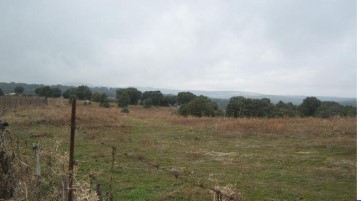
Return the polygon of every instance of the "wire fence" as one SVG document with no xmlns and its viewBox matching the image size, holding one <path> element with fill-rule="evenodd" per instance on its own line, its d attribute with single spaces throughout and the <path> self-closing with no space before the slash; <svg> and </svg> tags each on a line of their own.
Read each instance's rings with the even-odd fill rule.
<svg viewBox="0 0 361 201">
<path fill-rule="evenodd" d="M 48 103 L 47 99 L 43 97 L 33 96 L 0 96 L 0 108 L 1 110 L 17 108 L 17 107 L 25 105 L 36 106 L 47 105 Z"/>
<path fill-rule="evenodd" d="M 101 183 L 95 179 L 95 177 L 91 172 L 89 175 L 90 185 L 81 185 L 81 182 L 76 182 L 75 186 L 68 185 L 70 180 L 66 177 L 67 172 L 64 168 L 56 173 L 57 172 L 53 170 L 60 167 L 55 167 L 54 159 L 60 161 L 59 158 L 64 156 L 55 155 L 51 156 L 46 152 L 33 151 L 36 153 L 41 154 L 33 157 L 36 162 L 34 169 L 36 173 L 32 175 L 32 180 L 27 182 L 32 183 L 36 180 L 36 186 L 35 191 L 38 192 L 33 195 L 37 200 L 44 200 L 48 199 L 51 193 L 51 200 L 58 200 L 69 201 L 69 192 L 75 191 L 74 192 L 76 196 L 90 197 L 96 194 L 96 200 L 106 200 L 113 201 L 113 177 L 116 171 L 114 172 L 116 160 L 123 159 L 138 161 L 144 164 L 144 168 L 149 166 L 155 170 L 163 172 L 176 180 L 193 187 L 212 192 L 214 196 L 213 201 L 242 201 L 243 197 L 241 193 L 228 189 L 226 189 L 205 183 L 202 179 L 195 179 L 194 174 L 191 179 L 187 174 L 184 174 L 175 168 L 163 167 L 160 162 L 155 162 L 142 154 L 138 154 L 131 151 L 131 150 L 119 152 L 122 149 L 114 145 L 92 138 L 98 145 L 109 149 L 109 157 L 111 157 L 111 164 L 109 164 L 111 170 L 109 175 L 110 179 L 108 184 L 102 184 L 109 186 L 109 191 L 104 194 L 101 189 Z M 51 173 L 44 171 L 43 172 L 49 175 L 48 182 L 44 182 L 44 175 L 40 175 L 40 164 L 45 164 L 39 162 L 41 158 L 49 158 L 47 162 L 45 162 L 46 166 Z M 84 128 L 76 127 L 76 130 L 85 133 L 87 132 Z M 15 193 L 17 187 L 10 186 Z M 94 182 L 96 183 L 95 192 L 90 189 L 94 189 Z M 15 147 L 19 148 L 19 139 Z M 48 196 L 43 199 L 41 193 Z M 78 159 L 68 159 L 73 162 Z M 29 174 L 29 169 L 25 173 Z M 26 198 L 30 195 L 25 194 Z M 63 158 L 62 161 L 66 161 L 66 159 Z M 55 156 L 57 159 L 51 158 Z M 30 165 L 26 165 L 27 169 Z M 4 139 L 1 144 L 4 144 Z M 24 164 L 28 164 L 30 163 L 25 162 Z M 77 181 L 75 177 L 72 178 Z"/>
<path fill-rule="evenodd" d="M 117 147 L 104 142 L 98 140 L 94 138 L 93 140 L 97 142 L 101 146 L 109 148 L 111 152 L 112 161 L 111 168 L 113 171 L 115 161 L 117 157 L 120 157 L 141 162 L 147 166 L 163 172 L 170 176 L 171 176 L 178 180 L 191 186 L 196 187 L 213 192 L 215 196 L 214 200 L 219 201 L 242 201 L 243 197 L 241 193 L 228 189 L 224 189 L 217 187 L 207 185 L 200 179 L 196 181 L 187 178 L 187 175 L 183 174 L 179 171 L 174 168 L 169 169 L 160 165 L 161 163 L 157 162 L 153 162 L 142 154 L 139 154 L 128 152 L 117 153 Z M 112 191 L 111 184 L 110 185 L 110 192 Z M 110 181 L 112 183 L 112 175 Z"/>
</svg>

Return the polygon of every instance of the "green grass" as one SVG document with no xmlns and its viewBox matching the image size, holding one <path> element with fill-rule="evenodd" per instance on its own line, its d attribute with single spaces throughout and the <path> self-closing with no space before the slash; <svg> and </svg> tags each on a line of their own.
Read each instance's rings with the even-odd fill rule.
<svg viewBox="0 0 361 201">
<path fill-rule="evenodd" d="M 95 105 L 87 106 L 79 105 L 77 113 L 77 125 L 75 154 L 78 170 L 78 177 L 86 180 L 90 171 L 95 172 L 96 180 L 92 183 L 101 183 L 104 194 L 109 190 L 110 180 L 112 176 L 113 196 L 116 200 L 211 200 L 212 194 L 194 185 L 201 180 L 207 187 L 232 185 L 236 185 L 236 191 L 242 193 L 245 200 L 356 200 L 356 118 L 318 119 L 282 119 L 274 120 L 262 119 L 194 118 L 177 117 L 170 108 L 157 108 L 145 109 L 141 107 L 129 107 L 130 113 L 125 114 L 115 107 L 108 109 L 99 108 Z M 54 101 L 47 107 L 21 109 L 16 114 L 29 115 L 32 119 L 8 112 L 5 116 L 11 124 L 11 131 L 27 142 L 30 151 L 32 142 L 37 142 L 46 147 L 52 147 L 56 141 L 61 141 L 61 151 L 66 151 L 68 147 L 70 128 L 68 124 L 70 120 L 70 110 L 68 105 Z M 166 170 L 176 169 L 180 171 L 180 176 L 190 182 L 177 179 L 168 172 L 159 170 L 138 160 L 121 156 L 125 152 L 132 154 L 141 154 L 148 162 L 157 163 Z M 109 146 L 116 147 L 117 154 L 114 169 L 111 169 L 112 150 Z M 110 145 L 104 147 L 100 142 Z"/>
</svg>

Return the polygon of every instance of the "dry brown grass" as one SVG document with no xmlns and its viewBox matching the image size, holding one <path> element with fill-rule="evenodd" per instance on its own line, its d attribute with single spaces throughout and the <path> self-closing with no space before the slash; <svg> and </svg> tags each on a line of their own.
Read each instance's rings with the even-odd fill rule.
<svg viewBox="0 0 361 201">
<path fill-rule="evenodd" d="M 257 135 L 268 134 L 282 135 L 287 134 L 315 135 L 329 133 L 333 135 L 337 133 L 341 135 L 341 138 L 345 134 L 353 135 L 356 131 L 356 122 L 354 117 L 338 117 L 321 119 L 323 118 L 270 118 L 272 119 L 265 118 L 237 118 L 217 117 L 219 118 L 205 117 L 201 118 L 195 117 L 183 117 L 175 114 L 174 109 L 164 108 L 157 108 L 145 109 L 138 107 L 130 107 L 130 111 L 129 116 L 143 120 L 153 122 L 161 122 L 186 127 L 190 129 L 198 129 L 216 132 L 219 134 L 232 134 L 236 135 L 249 134 L 253 134 Z"/>
<path fill-rule="evenodd" d="M 211 174 L 216 174 L 221 182 L 212 184 L 220 189 L 237 183 L 236 193 L 241 191 L 246 200 L 262 200 L 266 195 L 271 199 L 292 200 L 301 194 L 308 200 L 320 200 L 343 197 L 338 195 L 344 192 L 353 193 L 356 158 L 356 118 L 331 118 L 327 119 L 311 118 L 268 119 L 244 118 L 239 119 L 222 117 L 211 118 L 184 117 L 176 115 L 175 108 L 155 108 L 145 109 L 139 106 L 129 106 L 130 113 L 123 113 L 114 105 L 110 108 L 101 108 L 95 103 L 87 106 L 78 101 L 77 116 L 77 155 L 81 174 L 87 174 L 89 169 L 102 170 L 102 184 L 106 185 L 111 173 L 109 169 L 111 149 L 100 145 L 98 141 L 117 147 L 117 153 L 126 152 L 136 154 L 167 168 L 184 167 L 191 172 L 190 177 L 196 181 L 205 179 Z M 138 162 L 117 158 L 117 170 L 113 172 L 115 192 L 118 199 L 133 200 L 192 200 L 209 199 L 211 194 L 191 185 L 177 183 L 173 177 L 151 170 Z M 62 139 L 66 147 L 68 138 L 71 108 L 66 100 L 49 100 L 49 106 L 43 107 L 18 109 L 15 113 L 9 112 L 5 114 L 5 118 L 11 124 L 10 128 L 21 133 L 23 137 L 30 141 L 40 141 L 51 146 L 56 139 Z M 323 191 L 316 191 L 308 186 L 321 186 Z"/>
</svg>

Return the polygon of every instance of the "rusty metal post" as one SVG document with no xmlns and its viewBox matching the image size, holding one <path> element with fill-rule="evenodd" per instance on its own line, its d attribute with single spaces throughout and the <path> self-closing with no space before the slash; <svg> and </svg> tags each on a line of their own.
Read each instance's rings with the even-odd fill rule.
<svg viewBox="0 0 361 201">
<path fill-rule="evenodd" d="M 74 146 L 75 132 L 76 126 L 75 122 L 76 114 L 76 99 L 73 99 L 72 103 L 71 118 L 71 133 L 70 138 L 69 165 L 69 178 L 68 197 L 68 201 L 72 201 L 73 199 L 73 190 L 74 164 Z"/>
</svg>

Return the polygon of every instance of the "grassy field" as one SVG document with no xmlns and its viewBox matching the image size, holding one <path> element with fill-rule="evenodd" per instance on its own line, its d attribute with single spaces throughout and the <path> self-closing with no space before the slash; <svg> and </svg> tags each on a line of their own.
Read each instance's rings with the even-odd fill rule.
<svg viewBox="0 0 361 201">
<path fill-rule="evenodd" d="M 115 200 L 211 200 L 213 196 L 210 192 L 194 185 L 201 182 L 208 187 L 232 187 L 234 191 L 242 194 L 244 200 L 356 200 L 356 118 L 337 118 L 323 119 L 313 118 L 267 119 L 199 118 L 177 116 L 175 108 L 155 108 L 147 109 L 137 106 L 129 106 L 130 113 L 121 113 L 119 107 L 101 108 L 96 104 L 82 105 L 79 101 L 77 111 L 77 123 L 75 153 L 78 171 L 77 179 L 87 179 L 89 172 L 97 176 L 95 183 L 101 183 L 104 194 L 109 191 L 110 177 L 112 176 L 112 193 Z M 31 143 L 40 143 L 44 150 L 53 148 L 57 142 L 62 153 L 68 150 L 70 127 L 70 105 L 66 100 L 49 100 L 49 105 L 35 108 L 26 107 L 12 111 L 7 111 L 3 117 L 12 125 L 8 128 L 26 143 L 31 153 Z M 139 160 L 123 156 L 125 152 L 150 162 L 170 171 L 175 170 L 179 173 L 179 177 L 188 180 L 177 179 L 168 172 L 159 170 Z M 116 147 L 115 167 L 111 170 L 112 156 L 112 146 Z"/>
</svg>

